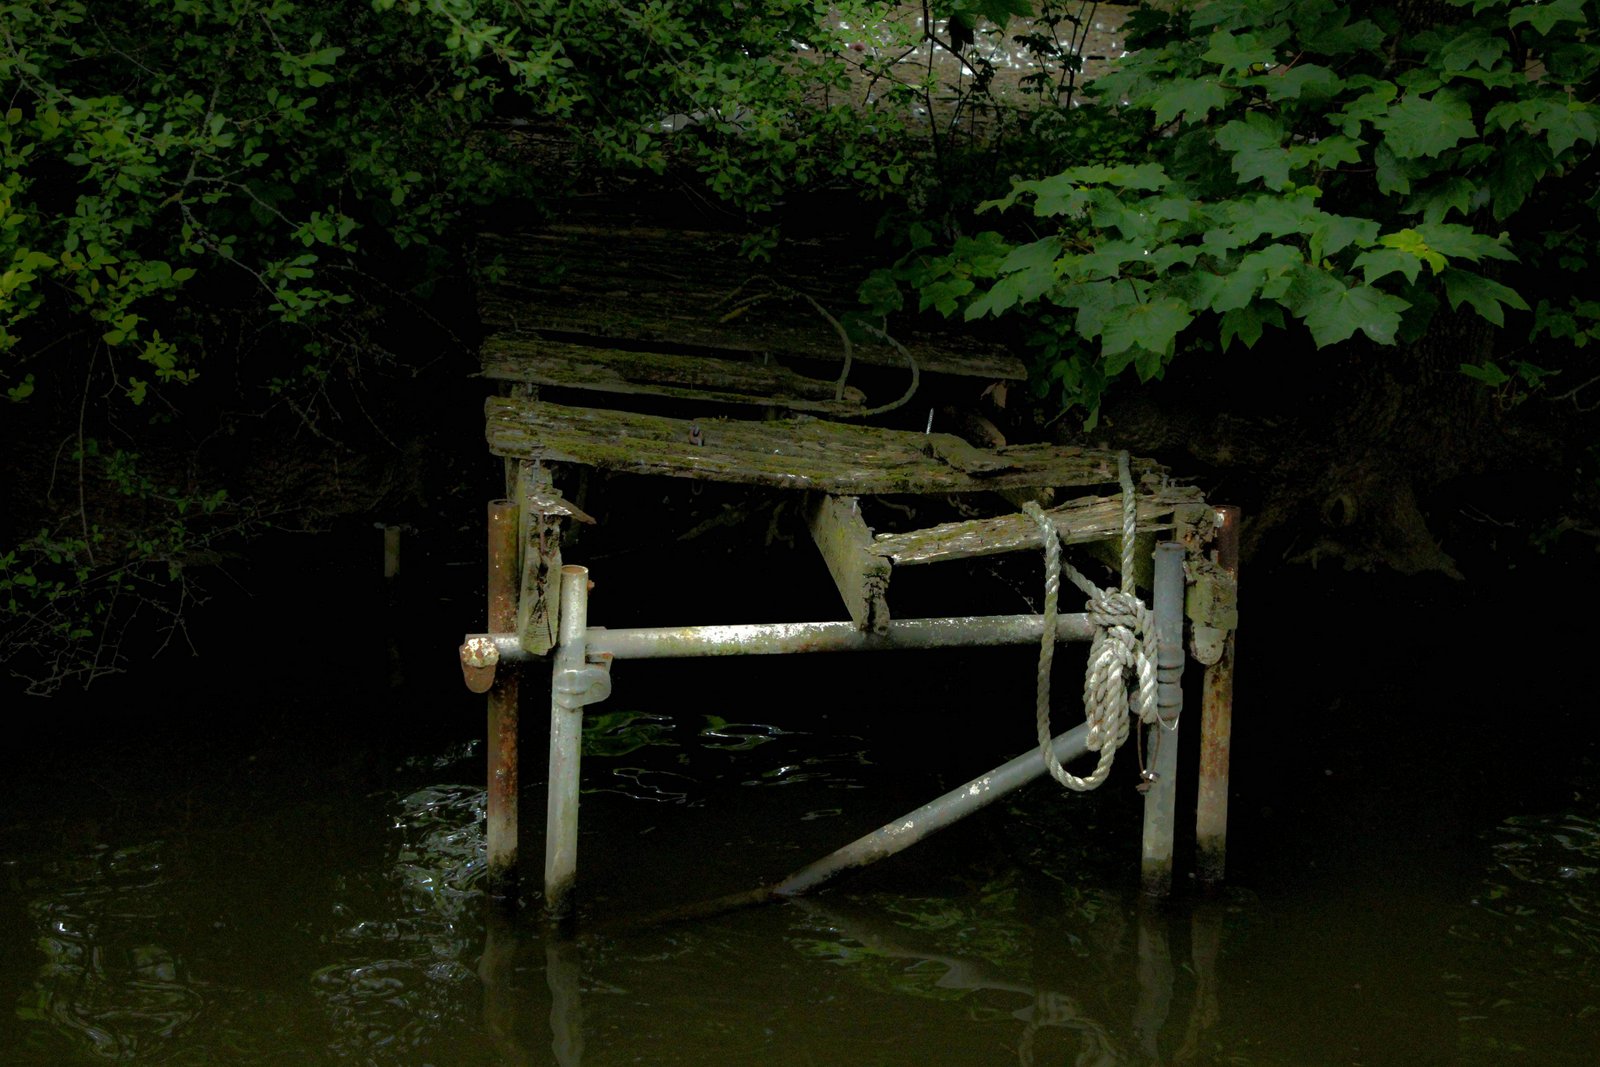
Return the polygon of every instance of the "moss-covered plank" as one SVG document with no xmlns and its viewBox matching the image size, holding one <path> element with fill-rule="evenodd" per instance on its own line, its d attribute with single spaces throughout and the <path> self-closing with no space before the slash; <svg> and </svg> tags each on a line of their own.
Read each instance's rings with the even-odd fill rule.
<svg viewBox="0 0 1600 1067">
<path fill-rule="evenodd" d="M 844 355 L 834 326 L 808 302 L 786 288 L 758 277 L 739 249 L 741 235 L 621 224 L 605 226 L 557 224 L 541 230 L 508 236 L 483 235 L 480 252 L 497 260 L 501 279 L 480 292 L 480 315 L 492 329 L 515 332 L 539 331 L 761 353 L 837 364 Z M 978 338 L 930 331 L 899 336 L 924 373 L 972 376 L 993 380 L 1025 380 L 1026 367 L 1005 349 Z M 858 307 L 851 279 L 838 270 L 840 248 L 787 241 L 779 259 L 767 269 L 772 279 L 804 279 L 792 282 L 837 318 Z M 905 366 L 905 355 L 894 345 L 865 338 L 854 345 L 853 359 L 864 364 Z M 604 244 L 605 255 L 595 255 L 597 243 Z"/>
<path fill-rule="evenodd" d="M 494 454 L 553 462 L 572 462 L 605 469 L 853 495 L 888 493 L 966 492 L 1021 486 L 1075 487 L 1116 484 L 1115 454 L 1108 451 L 1046 446 L 1024 446 L 995 450 L 1006 462 L 1006 469 L 979 475 L 960 470 L 924 451 L 927 441 L 922 433 L 840 423 L 803 416 L 765 422 L 720 419 L 691 420 L 561 405 L 526 399 L 497 397 L 488 399 L 486 437 Z M 1136 476 L 1162 469 L 1146 461 L 1135 462 Z"/>
<path fill-rule="evenodd" d="M 998 517 L 949 523 L 918 531 L 878 535 L 872 550 L 900 566 L 990 555 L 1042 546 L 1042 534 L 1036 521 L 1025 514 L 1012 514 Z M 1120 537 L 1122 529 L 1121 495 L 1081 497 L 1049 510 L 1065 543 L 1080 543 Z M 1200 490 L 1181 486 L 1137 489 L 1137 513 L 1140 533 L 1169 528 L 1173 509 L 1200 500 Z"/>
<path fill-rule="evenodd" d="M 804 376 L 778 365 L 762 365 L 748 358 L 725 359 L 702 356 L 633 351 L 549 341 L 532 335 L 496 335 L 486 340 L 481 355 L 484 376 L 494 379 L 623 394 L 646 394 L 718 402 L 782 407 L 792 410 L 848 415 L 862 408 L 865 398 L 861 391 L 847 385 L 841 399 L 835 399 L 836 383 Z"/>
<path fill-rule="evenodd" d="M 807 517 L 809 530 L 840 592 L 852 621 L 862 630 L 880 634 L 888 633 L 889 613 L 886 599 L 892 565 L 887 558 L 874 553 L 872 532 L 862 517 L 858 498 L 819 495 L 811 504 Z"/>
</svg>

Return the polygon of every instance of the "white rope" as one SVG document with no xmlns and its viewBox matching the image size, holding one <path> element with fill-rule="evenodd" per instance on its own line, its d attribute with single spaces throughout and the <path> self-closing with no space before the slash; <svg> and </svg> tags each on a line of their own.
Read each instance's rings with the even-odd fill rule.
<svg viewBox="0 0 1600 1067">
<path fill-rule="evenodd" d="M 1045 585 L 1044 622 L 1037 676 L 1036 724 L 1040 747 L 1051 775 L 1069 790 L 1084 791 L 1098 787 L 1108 776 L 1117 747 L 1126 741 L 1129 730 L 1129 683 L 1136 680 L 1133 709 L 1141 722 L 1159 721 L 1156 705 L 1156 640 L 1149 608 L 1136 596 L 1134 572 L 1136 504 L 1126 451 L 1117 457 L 1123 508 L 1120 591 L 1101 589 L 1061 558 L 1060 535 L 1053 518 L 1034 502 L 1024 503 L 1023 510 L 1041 526 L 1045 551 Z M 1088 597 L 1087 614 L 1096 628 L 1086 671 L 1083 700 L 1088 731 L 1086 749 L 1100 753 L 1097 765 L 1088 776 L 1079 777 L 1064 769 L 1053 753 L 1050 714 L 1050 673 L 1056 639 L 1060 575 L 1063 566 L 1070 580 Z"/>
</svg>

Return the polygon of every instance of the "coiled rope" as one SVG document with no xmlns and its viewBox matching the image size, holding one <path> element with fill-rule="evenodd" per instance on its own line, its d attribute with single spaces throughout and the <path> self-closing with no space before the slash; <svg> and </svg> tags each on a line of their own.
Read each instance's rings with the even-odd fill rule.
<svg viewBox="0 0 1600 1067">
<path fill-rule="evenodd" d="M 1156 701 L 1156 636 L 1150 610 L 1135 593 L 1136 506 L 1127 452 L 1118 455 L 1123 517 L 1120 590 L 1101 589 L 1061 557 L 1060 535 L 1053 518 L 1034 502 L 1024 503 L 1023 510 L 1041 526 L 1045 552 L 1044 626 L 1039 657 L 1036 693 L 1036 724 L 1040 747 L 1052 777 L 1070 790 L 1085 791 L 1099 787 L 1108 775 L 1117 749 L 1129 734 L 1129 684 L 1136 681 L 1132 709 L 1142 723 L 1159 722 Z M 1100 753 L 1098 762 L 1091 774 L 1081 777 L 1068 772 L 1054 756 L 1050 715 L 1050 673 L 1056 639 L 1061 570 L 1087 596 L 1087 616 L 1096 628 L 1086 670 L 1083 700 L 1088 729 L 1087 750 Z"/>
</svg>

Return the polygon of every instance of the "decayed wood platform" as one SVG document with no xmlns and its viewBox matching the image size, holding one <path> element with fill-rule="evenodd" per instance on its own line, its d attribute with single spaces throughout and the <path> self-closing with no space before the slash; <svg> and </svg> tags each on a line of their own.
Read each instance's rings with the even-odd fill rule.
<svg viewBox="0 0 1600 1067">
<path fill-rule="evenodd" d="M 561 525 L 577 509 L 556 494 L 549 471 L 562 465 L 808 492 L 808 525 L 855 623 L 881 633 L 888 623 L 887 589 L 892 568 L 1040 548 L 1039 526 L 1007 502 L 1021 495 L 1062 498 L 1052 512 L 1067 541 L 1111 540 L 1121 533 L 1115 452 L 1044 444 L 980 447 L 952 433 L 909 431 L 844 420 L 869 409 L 869 398 L 847 380 L 846 347 L 852 365 L 915 367 L 919 381 L 962 379 L 982 384 L 1021 380 L 1025 368 L 1012 354 L 977 339 L 908 328 L 892 343 L 870 331 L 846 345 L 839 334 L 855 301 L 836 245 L 792 241 L 766 279 L 738 253 L 739 235 L 582 214 L 526 234 L 484 237 L 480 251 L 494 259 L 498 280 L 482 293 L 483 319 L 493 330 L 481 349 L 484 376 L 518 386 L 486 402 L 486 434 L 490 449 L 519 471 L 512 487 L 520 505 L 525 543 L 519 625 L 525 648 L 541 653 L 554 645 Z M 919 530 L 875 531 L 863 520 L 857 497 L 885 495 L 994 494 L 991 515 Z M 1205 506 L 1198 490 L 1172 485 L 1164 468 L 1150 460 L 1133 461 L 1140 532 L 1192 527 Z M 654 411 L 629 410 L 648 400 Z"/>
<path fill-rule="evenodd" d="M 497 280 L 481 293 L 482 318 L 492 331 L 482 347 L 482 374 L 503 386 L 485 405 L 489 449 L 507 461 L 509 500 L 491 505 L 491 630 L 477 639 L 524 657 L 553 655 L 551 758 L 545 880 L 548 907 L 561 908 L 575 875 L 578 711 L 610 691 L 608 654 L 587 658 L 587 571 L 562 565 L 562 534 L 569 521 L 594 522 L 559 491 L 555 472 L 564 467 L 743 485 L 801 497 L 807 526 L 851 620 L 800 625 L 833 629 L 862 647 L 888 647 L 923 625 L 953 636 L 1006 617 L 891 620 L 890 589 L 896 568 L 1043 548 L 1039 521 L 1017 510 L 1025 499 L 1042 503 L 1065 542 L 1115 541 L 1124 533 L 1117 452 L 1036 443 L 982 447 L 950 432 L 923 432 L 868 424 L 864 417 L 897 405 L 863 391 L 889 388 L 920 409 L 924 401 L 903 386 L 962 383 L 965 396 L 1027 376 L 1015 356 L 981 340 L 899 324 L 893 342 L 875 326 L 850 320 L 853 257 L 823 243 L 788 243 L 779 262 L 757 269 L 738 253 L 741 235 L 582 215 L 523 234 L 483 238 Z M 1223 707 L 1210 688 L 1230 677 L 1234 580 L 1201 552 L 1223 522 L 1197 489 L 1176 485 L 1158 462 L 1131 461 L 1138 535 L 1169 531 L 1178 544 L 1163 545 L 1155 601 L 1181 665 L 1182 601 L 1187 580 L 1194 641 L 1208 643 L 1207 708 Z M 489 862 L 491 874 L 515 863 L 515 683 L 493 682 L 493 659 L 479 663 L 470 642 L 461 649 L 468 680 L 490 678 Z M 1145 888 L 1163 893 L 1171 877 L 1174 744 L 1162 745 L 1146 803 Z M 862 510 L 863 497 L 960 497 L 967 518 L 921 529 L 875 530 Z M 1227 775 L 1202 776 L 1202 845 L 1219 844 Z M 745 652 L 767 636 L 717 637 L 718 627 L 653 630 Z M 1182 702 L 1176 666 L 1167 665 L 1162 699 L 1172 709 Z M 1207 728 L 1206 751 L 1225 745 L 1226 729 Z"/>
</svg>

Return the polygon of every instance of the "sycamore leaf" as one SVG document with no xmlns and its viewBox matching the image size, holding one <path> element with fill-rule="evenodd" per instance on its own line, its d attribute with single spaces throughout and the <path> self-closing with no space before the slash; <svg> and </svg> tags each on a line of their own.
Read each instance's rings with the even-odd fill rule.
<svg viewBox="0 0 1600 1067">
<path fill-rule="evenodd" d="M 965 320 L 973 321 L 987 314 L 998 316 L 1013 307 L 1032 303 L 1055 285 L 1057 278 L 1051 266 L 1047 264 L 1009 274 L 1002 278 L 968 305 L 964 313 Z"/>
<path fill-rule="evenodd" d="M 1083 254 L 1074 261 L 1075 274 L 1084 281 L 1095 275 L 1110 277 L 1120 275 L 1123 264 L 1146 261 L 1149 251 L 1139 242 L 1103 240 L 1097 243 L 1091 251 Z"/>
<path fill-rule="evenodd" d="M 1013 248 L 999 266 L 999 273 L 1005 274 L 1042 267 L 1049 267 L 1060 254 L 1063 249 L 1059 237 L 1053 235 L 1030 243 Z"/>
<path fill-rule="evenodd" d="M 1325 98 L 1340 90 L 1343 84 L 1335 72 L 1326 67 L 1311 62 L 1290 67 L 1275 69 L 1264 76 L 1249 79 L 1248 85 L 1262 88 L 1270 100 L 1298 99 L 1303 96 Z"/>
<path fill-rule="evenodd" d="M 1452 209 L 1465 217 L 1473 208 L 1474 199 L 1479 195 L 1480 188 L 1462 175 L 1450 175 L 1416 192 L 1405 206 L 1406 213 L 1420 213 L 1427 222 L 1433 223 L 1442 222 Z"/>
<path fill-rule="evenodd" d="M 1505 245 L 1502 240 L 1479 233 L 1464 225 L 1449 223 L 1426 223 L 1418 225 L 1413 231 L 1429 247 L 1443 255 L 1452 258 L 1460 258 L 1475 262 L 1484 258 L 1510 261 L 1518 259 Z"/>
<path fill-rule="evenodd" d="M 1386 115 L 1397 93 L 1397 87 L 1390 81 L 1373 81 L 1367 88 L 1366 92 L 1347 103 L 1342 110 L 1330 116 L 1330 121 L 1338 125 L 1347 137 L 1359 137 L 1361 124 L 1365 122 L 1373 122 Z"/>
<path fill-rule="evenodd" d="M 1472 24 L 1445 43 L 1437 52 L 1439 64 L 1444 71 L 1463 71 L 1473 66 L 1489 69 L 1494 67 L 1506 53 L 1507 43 L 1503 38 L 1492 33 L 1482 25 Z"/>
<path fill-rule="evenodd" d="M 1087 165 L 1068 169 L 1057 176 L 1074 184 L 1083 185 L 1102 185 L 1146 191 L 1158 191 L 1165 187 L 1168 181 L 1165 171 L 1159 164 Z"/>
<path fill-rule="evenodd" d="M 1522 5 L 1511 11 L 1508 21 L 1509 27 L 1515 27 L 1525 22 L 1531 24 L 1539 34 L 1549 34 L 1557 22 L 1568 21 L 1584 25 L 1587 21 L 1583 8 L 1585 0 L 1544 0 L 1544 2 Z"/>
<path fill-rule="evenodd" d="M 1226 211 L 1235 245 L 1248 244 L 1263 235 L 1282 237 L 1292 234 L 1309 235 L 1327 214 L 1316 207 L 1310 196 L 1261 196 L 1227 202 Z M 1204 240 L 1210 245 L 1212 236 L 1208 233 Z"/>
<path fill-rule="evenodd" d="M 1379 344 L 1392 344 L 1403 313 L 1409 306 L 1408 302 L 1367 285 L 1361 284 L 1348 288 L 1340 287 L 1338 293 L 1330 293 L 1313 300 L 1305 307 L 1303 318 L 1318 348 L 1345 341 L 1359 330 Z"/>
<path fill-rule="evenodd" d="M 1268 189 L 1280 190 L 1287 186 L 1290 167 L 1290 153 L 1282 144 L 1285 134 L 1282 123 L 1259 112 L 1251 112 L 1242 120 L 1233 120 L 1218 129 L 1214 135 L 1218 146 L 1233 153 L 1232 168 L 1242 184 L 1260 178 Z"/>
<path fill-rule="evenodd" d="M 1369 245 L 1377 239 L 1380 226 L 1377 220 L 1331 214 L 1325 214 L 1310 235 L 1309 249 L 1312 262 L 1319 262 L 1326 256 L 1336 253 L 1352 244 Z"/>
<path fill-rule="evenodd" d="M 1383 195 L 1406 194 L 1410 192 L 1415 161 L 1399 159 L 1386 140 L 1378 143 L 1374 151 L 1375 179 L 1379 193 Z"/>
<path fill-rule="evenodd" d="M 1249 72 L 1252 67 L 1270 65 L 1276 61 L 1275 42 L 1249 33 L 1233 34 L 1223 30 L 1212 34 L 1208 42 L 1209 48 L 1200 58 L 1220 66 L 1224 75 L 1239 72 Z"/>
<path fill-rule="evenodd" d="M 1155 91 L 1140 98 L 1138 103 L 1153 110 L 1156 124 L 1163 125 L 1182 114 L 1186 124 L 1202 121 L 1214 110 L 1222 108 L 1227 101 L 1227 93 L 1214 78 L 1184 78 L 1165 83 Z"/>
<path fill-rule="evenodd" d="M 1363 270 L 1363 281 L 1369 285 L 1392 273 L 1401 273 L 1409 283 L 1415 283 L 1425 260 L 1414 252 L 1398 248 L 1387 247 L 1364 251 L 1353 260 L 1352 269 Z M 1443 257 L 1437 257 L 1439 265 L 1432 268 L 1436 271 L 1443 268 Z"/>
<path fill-rule="evenodd" d="M 1451 90 L 1445 89 L 1426 97 L 1419 94 L 1409 94 L 1393 105 L 1385 115 L 1375 120 L 1374 125 L 1385 133 L 1385 144 L 1401 159 L 1434 156 L 1452 148 L 1463 140 L 1475 138 L 1478 132 L 1472 117 L 1471 105 Z"/>
<path fill-rule="evenodd" d="M 1148 287 L 1147 283 L 1124 280 L 1115 282 L 1100 281 L 1073 285 L 1053 295 L 1051 299 L 1077 310 L 1075 325 L 1078 333 L 1087 339 L 1100 336 L 1108 319 L 1123 305 L 1135 303 L 1142 298 Z"/>
<path fill-rule="evenodd" d="M 1546 131 L 1547 143 L 1552 154 L 1558 156 L 1580 141 L 1594 144 L 1600 131 L 1591 105 L 1574 101 L 1561 94 L 1555 98 L 1540 101 L 1536 117 L 1532 123 L 1533 128 Z"/>
<path fill-rule="evenodd" d="M 964 296 L 973 290 L 974 284 L 970 278 L 946 278 L 922 287 L 919 296 L 919 311 L 925 311 L 930 307 L 934 307 L 944 315 L 948 316 L 954 313 L 960 297 Z"/>
<path fill-rule="evenodd" d="M 1182 301 L 1170 297 L 1144 303 L 1123 305 L 1106 317 L 1102 334 L 1102 353 L 1108 356 L 1126 351 L 1133 345 L 1153 353 L 1165 353 L 1170 349 L 1177 334 L 1192 322 L 1194 312 Z"/>
<path fill-rule="evenodd" d="M 1213 311 L 1226 312 L 1247 305 L 1257 294 L 1274 301 L 1284 296 L 1305 262 L 1299 250 L 1290 244 L 1275 243 L 1241 258 L 1230 275 L 1224 278 L 1210 305 Z"/>
<path fill-rule="evenodd" d="M 1545 144 L 1525 136 L 1512 136 L 1496 155 L 1488 182 L 1492 199 L 1492 210 L 1496 219 L 1505 219 L 1521 207 L 1539 180 L 1545 176 L 1554 164 L 1549 149 Z"/>
<path fill-rule="evenodd" d="M 1269 325 L 1282 328 L 1284 324 L 1282 308 L 1274 304 L 1261 305 L 1251 304 L 1227 312 L 1222 316 L 1220 324 L 1220 340 L 1222 348 L 1225 352 L 1235 337 L 1244 342 L 1247 348 L 1253 348 L 1262 335 L 1264 326 Z"/>
<path fill-rule="evenodd" d="M 1504 326 L 1503 305 L 1519 310 L 1529 310 L 1529 306 L 1520 295 L 1505 285 L 1473 273 L 1457 269 L 1449 269 L 1443 276 L 1446 295 L 1453 309 L 1459 309 L 1462 303 L 1468 303 L 1483 318 L 1495 326 Z"/>
<path fill-rule="evenodd" d="M 1348 23 L 1349 10 L 1341 5 L 1330 12 L 1327 20 L 1315 29 L 1308 28 L 1300 34 L 1303 46 L 1311 51 L 1331 56 L 1367 51 L 1376 51 L 1382 44 L 1386 36 L 1381 28 L 1373 22 L 1365 19 Z"/>
</svg>

